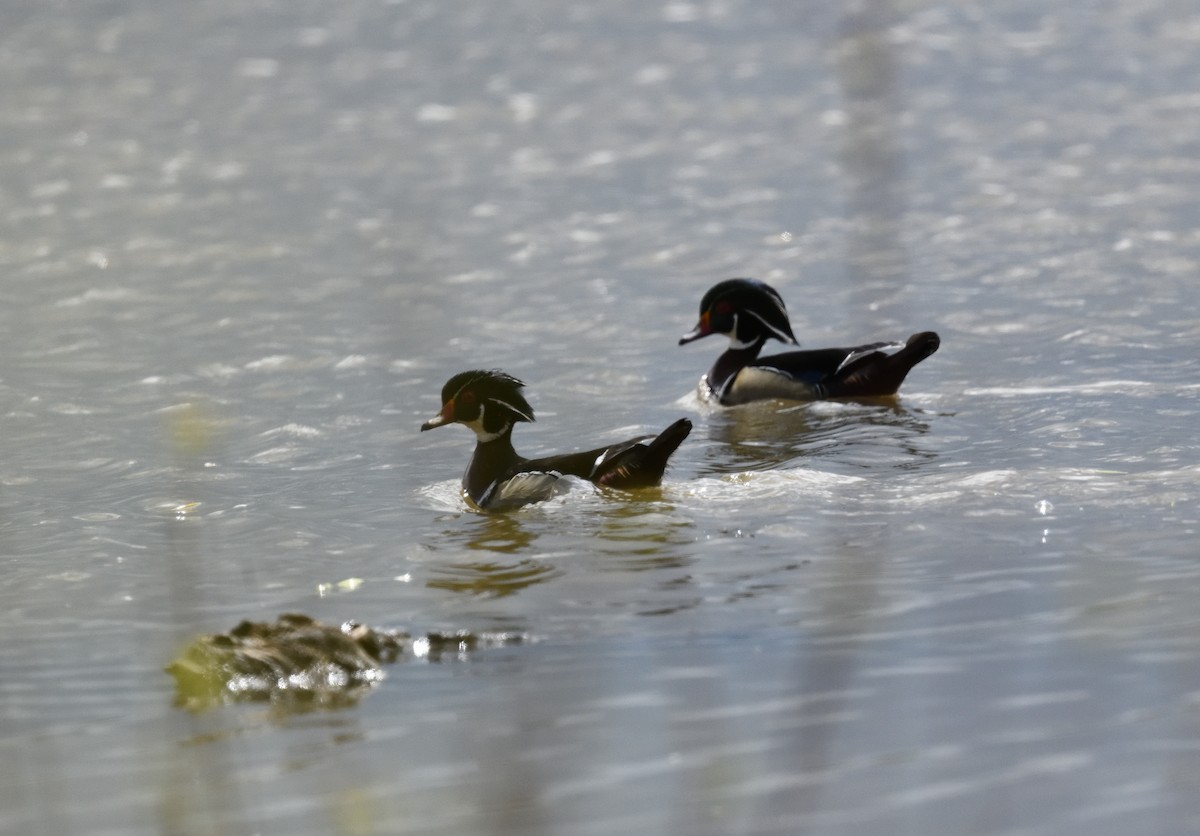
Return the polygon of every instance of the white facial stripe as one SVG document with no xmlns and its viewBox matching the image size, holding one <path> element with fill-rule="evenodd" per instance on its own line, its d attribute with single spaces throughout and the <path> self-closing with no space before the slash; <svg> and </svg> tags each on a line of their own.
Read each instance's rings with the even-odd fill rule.
<svg viewBox="0 0 1200 836">
<path fill-rule="evenodd" d="M 497 398 L 489 398 L 486 400 L 500 405 L 514 413 L 531 422 L 534 420 L 532 416 L 526 414 L 525 412 L 502 400 Z"/>
<path fill-rule="evenodd" d="M 453 401 L 456 400 L 462 393 L 465 390 L 476 381 L 479 377 L 472 377 L 463 383 L 458 390 L 456 390 L 449 400 Z"/>
<path fill-rule="evenodd" d="M 777 309 L 780 315 L 785 320 L 789 319 L 786 308 L 781 296 L 773 289 L 764 285 L 759 288 L 764 296 L 770 299 Z"/>
<path fill-rule="evenodd" d="M 792 337 L 772 325 L 760 315 L 753 311 L 747 310 L 746 312 L 757 319 L 760 322 L 782 342 L 789 343 L 793 341 Z"/>
</svg>

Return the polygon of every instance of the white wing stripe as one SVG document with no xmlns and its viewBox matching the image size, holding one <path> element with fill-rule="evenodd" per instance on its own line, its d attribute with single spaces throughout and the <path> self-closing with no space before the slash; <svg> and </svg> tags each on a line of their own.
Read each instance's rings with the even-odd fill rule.
<svg viewBox="0 0 1200 836">
<path fill-rule="evenodd" d="M 863 347 L 852 352 L 846 356 L 835 371 L 835 374 L 850 364 L 864 357 L 876 352 L 889 352 L 898 350 L 905 347 L 906 343 L 902 342 L 891 342 L 889 343 L 882 343 Z"/>
</svg>

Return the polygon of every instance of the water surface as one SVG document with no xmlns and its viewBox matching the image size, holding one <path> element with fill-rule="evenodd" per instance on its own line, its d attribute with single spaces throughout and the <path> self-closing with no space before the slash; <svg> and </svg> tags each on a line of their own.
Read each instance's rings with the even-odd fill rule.
<svg viewBox="0 0 1200 836">
<path fill-rule="evenodd" d="M 196 2 L 182 12 L 132 0 L 88 8 L 19 1 L 1 11 L 0 257 L 7 304 L 0 306 L 0 523 L 6 579 L 0 598 L 0 827 L 28 833 L 1058 833 L 1189 832 L 1200 820 L 1194 787 L 1200 741 L 1197 616 L 1198 225 L 1200 18 L 1189 3 L 909 4 L 848 10 L 809 3 L 517 4 Z M 531 640 L 450 659 L 405 661 L 353 709 L 298 714 L 267 705 L 228 706 L 195 716 L 175 708 L 165 666 L 187 637 L 287 611 L 413 630 L 513 630 Z M 916 368 L 897 402 L 701 408 L 691 391 L 720 348 L 712 339 L 678 349 L 706 287 L 733 274 L 763 277 L 782 291 L 806 347 L 940 332 L 942 351 Z M 461 427 L 420 434 L 446 378 L 470 367 L 498 367 L 524 378 L 539 420 L 515 436 L 526 456 L 597 445 L 689 417 L 697 424 L 660 489 L 629 496 L 579 486 L 551 502 L 494 518 L 468 512 L 456 490 L 472 441 Z"/>
</svg>

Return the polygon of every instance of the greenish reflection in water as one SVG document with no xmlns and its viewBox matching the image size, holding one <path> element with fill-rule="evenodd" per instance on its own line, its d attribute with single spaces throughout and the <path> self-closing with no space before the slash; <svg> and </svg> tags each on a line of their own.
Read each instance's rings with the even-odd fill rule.
<svg viewBox="0 0 1200 836">
<path fill-rule="evenodd" d="M 542 556 L 567 554 L 588 559 L 590 570 L 639 572 L 686 567 L 695 559 L 688 552 L 696 538 L 692 514 L 666 499 L 660 487 L 630 492 L 587 489 L 578 490 L 561 504 L 541 508 L 534 506 L 507 514 L 469 514 L 458 517 L 462 527 L 442 529 L 437 548 L 449 550 L 460 548 L 477 557 L 448 561 L 433 568 L 426 586 L 479 596 L 503 597 L 562 576 L 561 561 L 548 561 Z M 545 526 L 547 515 L 557 519 L 554 529 Z M 516 556 L 533 554 L 535 540 L 539 557 Z M 586 543 L 586 553 L 580 555 L 580 543 Z"/>
<path fill-rule="evenodd" d="M 562 573 L 549 562 L 523 559 L 514 562 L 486 561 L 460 562 L 437 568 L 427 583 L 428 587 L 480 596 L 501 597 L 515 594 L 526 588 L 558 576 Z"/>
<path fill-rule="evenodd" d="M 432 569 L 432 576 L 427 582 L 428 587 L 479 596 L 492 597 L 510 596 L 526 588 L 562 574 L 550 561 L 530 559 L 502 560 L 501 556 L 529 552 L 537 534 L 515 516 L 499 514 L 471 514 L 458 518 L 466 523 L 463 529 L 444 529 L 439 545 L 445 547 L 461 546 L 469 551 L 486 553 L 487 558 L 445 563 Z"/>
</svg>

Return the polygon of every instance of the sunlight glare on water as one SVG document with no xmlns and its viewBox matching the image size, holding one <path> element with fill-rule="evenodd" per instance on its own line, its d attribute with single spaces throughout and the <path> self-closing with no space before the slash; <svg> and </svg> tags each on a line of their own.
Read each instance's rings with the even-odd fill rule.
<svg viewBox="0 0 1200 836">
<path fill-rule="evenodd" d="M 962 5 L 691 3 L 190 3 L 185 15 L 135 0 L 72 9 L 20 0 L 0 11 L 7 92 L 0 149 L 0 260 L 4 273 L 0 521 L 6 572 L 0 619 L 0 831 L 28 833 L 1006 833 L 1193 832 L 1200 810 L 1191 782 L 1200 749 L 1197 595 L 1200 212 L 1196 209 L 1200 17 L 1181 2 Z M 937 330 L 942 349 L 914 369 L 897 399 L 711 408 L 694 393 L 721 348 L 719 336 L 678 347 L 708 286 L 731 276 L 757 276 L 780 290 L 803 349 L 850 345 Z M 524 456 L 583 450 L 693 420 L 660 488 L 620 493 L 576 481 L 552 500 L 498 516 L 468 509 L 459 485 L 475 439 L 461 426 L 420 433 L 451 374 L 496 367 L 521 377 L 538 418 L 513 434 Z M 194 637 L 289 613 L 406 631 L 414 638 L 380 681 L 331 708 L 278 699 L 187 712 L 165 668 Z"/>
</svg>

